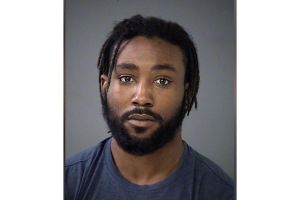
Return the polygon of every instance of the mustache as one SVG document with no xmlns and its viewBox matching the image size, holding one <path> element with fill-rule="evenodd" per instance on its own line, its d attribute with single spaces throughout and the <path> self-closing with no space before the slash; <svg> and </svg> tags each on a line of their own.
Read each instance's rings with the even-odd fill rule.
<svg viewBox="0 0 300 200">
<path fill-rule="evenodd" d="M 123 122 L 129 119 L 129 116 L 135 114 L 141 114 L 139 115 L 145 114 L 150 116 L 154 118 L 154 120 L 155 120 L 161 123 L 163 122 L 163 119 L 159 114 L 155 113 L 149 109 L 147 108 L 139 108 L 137 107 L 133 109 L 124 113 L 121 118 L 122 123 Z"/>
</svg>

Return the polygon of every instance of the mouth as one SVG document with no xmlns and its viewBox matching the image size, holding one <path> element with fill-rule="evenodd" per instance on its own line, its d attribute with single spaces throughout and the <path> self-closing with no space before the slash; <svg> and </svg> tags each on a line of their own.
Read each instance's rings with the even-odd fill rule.
<svg viewBox="0 0 300 200">
<path fill-rule="evenodd" d="M 152 125 L 156 122 L 155 118 L 149 115 L 145 114 L 133 114 L 129 116 L 128 119 L 129 124 L 131 124 L 133 126 L 146 128 Z"/>
<path fill-rule="evenodd" d="M 155 121 L 154 117 L 150 116 L 152 115 L 144 114 L 131 114 L 128 118 L 128 120 L 132 120 L 147 121 Z"/>
</svg>

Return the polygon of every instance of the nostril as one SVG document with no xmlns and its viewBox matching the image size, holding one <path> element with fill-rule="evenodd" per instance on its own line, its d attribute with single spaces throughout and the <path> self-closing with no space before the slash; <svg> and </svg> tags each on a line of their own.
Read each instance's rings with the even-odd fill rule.
<svg viewBox="0 0 300 200">
<path fill-rule="evenodd" d="M 152 107 L 153 105 L 154 104 L 150 101 L 136 100 L 137 101 L 133 101 L 132 103 L 134 106 L 141 107 L 139 106 L 144 107 Z"/>
<path fill-rule="evenodd" d="M 133 102 L 134 107 L 135 106 L 138 106 L 138 103 L 137 102 Z"/>
<path fill-rule="evenodd" d="M 133 100 L 132 99 L 132 104 L 135 106 L 150 107 L 154 106 L 153 105 L 153 97 L 152 99 L 151 95 L 144 96 L 138 95 L 140 96 L 135 96 Z"/>
<path fill-rule="evenodd" d="M 147 107 L 152 107 L 154 105 L 152 103 L 148 102 L 147 103 L 146 102 L 144 106 Z"/>
</svg>

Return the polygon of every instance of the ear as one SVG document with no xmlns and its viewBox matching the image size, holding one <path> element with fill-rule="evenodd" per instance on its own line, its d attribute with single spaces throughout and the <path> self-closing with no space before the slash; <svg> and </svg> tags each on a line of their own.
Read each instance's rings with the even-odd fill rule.
<svg viewBox="0 0 300 200">
<path fill-rule="evenodd" d="M 102 74 L 100 78 L 100 82 L 101 92 L 102 90 L 101 94 L 102 96 L 107 92 L 108 88 L 108 76 L 103 74 L 103 76 Z"/>
<path fill-rule="evenodd" d="M 184 90 L 187 91 L 189 87 L 189 83 L 185 83 Z"/>
<path fill-rule="evenodd" d="M 187 83 L 189 82 L 185 83 L 184 88 L 184 109 L 187 114 L 187 112 L 189 103 L 188 96 L 189 83 Z"/>
</svg>

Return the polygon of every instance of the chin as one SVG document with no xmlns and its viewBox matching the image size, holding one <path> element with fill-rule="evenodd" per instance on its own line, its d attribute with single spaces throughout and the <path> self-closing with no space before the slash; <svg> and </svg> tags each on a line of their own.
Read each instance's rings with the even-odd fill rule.
<svg viewBox="0 0 300 200">
<path fill-rule="evenodd" d="M 130 137 L 132 137 L 138 139 L 144 139 L 151 138 L 151 136 L 153 136 L 158 129 L 158 126 L 157 128 L 153 128 L 137 127 L 131 127 L 127 129 L 126 129 Z"/>
</svg>

